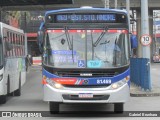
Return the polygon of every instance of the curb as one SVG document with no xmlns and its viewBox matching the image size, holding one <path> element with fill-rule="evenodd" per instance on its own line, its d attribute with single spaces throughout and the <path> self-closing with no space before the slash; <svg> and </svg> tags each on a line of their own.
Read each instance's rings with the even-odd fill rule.
<svg viewBox="0 0 160 120">
<path fill-rule="evenodd" d="M 138 94 L 130 93 L 130 96 L 133 97 L 151 97 L 160 96 L 160 93 L 146 93 Z"/>
<path fill-rule="evenodd" d="M 133 97 L 153 97 L 160 96 L 160 88 L 156 86 L 153 86 L 151 90 L 145 90 L 141 88 L 141 87 L 136 85 L 132 83 L 131 82 L 130 89 L 130 96 Z"/>
</svg>

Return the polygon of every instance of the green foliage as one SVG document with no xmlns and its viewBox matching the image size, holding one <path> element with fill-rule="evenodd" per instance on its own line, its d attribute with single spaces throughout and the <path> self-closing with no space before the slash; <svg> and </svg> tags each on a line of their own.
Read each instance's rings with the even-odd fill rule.
<svg viewBox="0 0 160 120">
<path fill-rule="evenodd" d="M 12 18 L 10 17 L 15 17 L 15 19 L 17 19 L 19 23 L 19 27 L 22 23 L 22 19 L 21 21 L 22 17 L 25 17 L 26 15 L 26 22 L 29 23 L 30 21 L 31 16 L 29 11 L 7 11 L 6 13 L 8 14 L 6 14 L 4 19 L 6 20 L 4 21 L 8 21 Z"/>
</svg>

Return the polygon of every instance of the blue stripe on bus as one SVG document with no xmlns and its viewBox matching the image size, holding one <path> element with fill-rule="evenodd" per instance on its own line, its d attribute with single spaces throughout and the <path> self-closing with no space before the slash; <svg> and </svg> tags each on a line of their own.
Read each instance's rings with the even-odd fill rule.
<svg viewBox="0 0 160 120">
<path fill-rule="evenodd" d="M 88 85 L 95 85 L 100 84 L 98 85 L 103 84 L 111 84 L 123 79 L 129 75 L 130 71 L 130 69 L 127 69 L 126 71 L 121 74 L 118 75 L 113 77 L 97 77 L 95 78 L 91 77 L 93 78 L 78 77 L 77 76 L 77 80 L 87 80 L 88 82 L 87 86 Z M 44 69 L 43 70 L 43 75 L 44 75 L 48 78 L 60 78 L 60 77 L 47 71 Z M 65 78 L 73 78 L 71 77 L 62 77 Z M 97 82 L 98 80 L 99 82 L 100 83 Z M 129 82 L 128 85 L 130 84 Z"/>
<path fill-rule="evenodd" d="M 43 68 L 42 74 L 46 76 L 48 78 L 56 78 L 60 76 L 57 76 L 49 72 L 44 69 Z"/>
</svg>

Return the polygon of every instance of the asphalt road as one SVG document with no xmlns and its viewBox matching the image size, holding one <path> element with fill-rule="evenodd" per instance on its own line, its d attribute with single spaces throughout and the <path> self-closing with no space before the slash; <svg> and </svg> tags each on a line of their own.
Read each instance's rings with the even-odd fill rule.
<svg viewBox="0 0 160 120">
<path fill-rule="evenodd" d="M 48 109 L 49 111 L 49 107 L 48 103 L 43 101 L 43 95 L 41 81 L 41 68 L 39 67 L 32 67 L 27 75 L 27 80 L 25 84 L 22 88 L 22 95 L 19 97 L 8 97 L 8 100 L 6 104 L 0 105 L 0 111 L 17 111 L 21 112 L 28 111 L 37 111 L 35 112 L 47 111 L 44 113 L 48 115 L 51 117 L 46 117 L 49 119 L 71 119 L 69 120 L 75 119 L 79 120 L 84 119 L 104 119 L 108 118 L 112 119 L 119 119 L 119 117 L 112 117 L 110 118 L 110 113 L 109 115 L 104 112 L 109 111 L 113 112 L 113 105 L 107 105 L 101 104 L 103 105 L 89 104 L 62 104 L 60 107 L 61 114 L 57 115 L 53 115 L 51 116 L 49 114 Z M 124 105 L 124 111 L 160 111 L 160 96 L 156 96 L 158 97 L 131 97 L 129 101 Z M 153 74 L 158 76 L 159 74 L 160 64 L 155 64 L 157 65 L 153 65 L 151 69 Z M 91 111 L 91 113 L 89 114 L 85 114 L 85 111 Z M 135 117 L 131 117 L 128 119 L 135 119 Z M 83 113 L 81 112 L 75 113 L 78 111 L 84 111 Z M 141 118 L 141 120 L 145 120 L 147 119 Z M 160 77 L 159 76 L 156 80 L 160 79 Z M 116 114 L 116 116 L 120 116 L 118 115 Z M 125 119 L 127 118 L 123 118 L 121 119 Z M 158 120 L 158 118 L 154 118 L 156 119 Z M 157 84 L 159 83 L 158 81 Z M 130 112 L 133 113 L 135 112 Z"/>
</svg>

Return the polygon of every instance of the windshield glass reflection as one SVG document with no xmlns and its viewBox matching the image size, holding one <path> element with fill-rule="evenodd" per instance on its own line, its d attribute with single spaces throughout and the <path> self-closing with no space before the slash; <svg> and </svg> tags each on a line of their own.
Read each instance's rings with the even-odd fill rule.
<svg viewBox="0 0 160 120">
<path fill-rule="evenodd" d="M 125 65 L 129 64 L 129 52 L 127 32 L 126 30 L 108 30 L 104 32 L 104 30 L 66 30 L 68 31 L 62 30 L 48 30 L 45 37 L 45 48 L 43 58 L 44 56 L 44 63 L 48 65 L 60 68 L 110 68 L 121 67 Z M 99 40 L 99 38 L 103 32 L 104 33 L 102 37 Z"/>
</svg>

